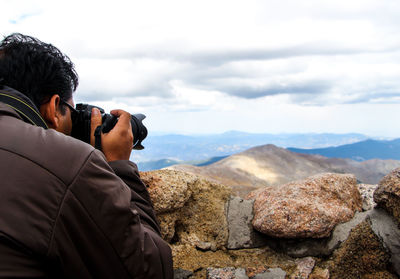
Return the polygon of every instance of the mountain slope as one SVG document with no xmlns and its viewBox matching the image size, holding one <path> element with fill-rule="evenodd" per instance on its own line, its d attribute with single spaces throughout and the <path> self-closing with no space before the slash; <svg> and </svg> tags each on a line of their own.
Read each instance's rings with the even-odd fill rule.
<svg viewBox="0 0 400 279">
<path fill-rule="evenodd" d="M 153 135 L 150 131 L 148 136 L 143 143 L 146 149 L 132 152 L 130 159 L 135 162 L 157 161 L 163 159 L 168 159 L 180 161 L 193 161 L 206 160 L 212 157 L 217 157 L 231 155 L 246 150 L 250 148 L 268 143 L 284 147 L 309 148 L 319 148 L 339 145 L 357 142 L 368 138 L 367 136 L 359 134 L 257 134 L 247 133 L 231 131 L 222 134 L 196 135 L 187 136 L 183 135 Z"/>
<path fill-rule="evenodd" d="M 288 148 L 288 150 L 299 153 L 310 154 L 318 154 L 326 157 L 341 158 L 349 158 L 354 160 L 361 161 L 378 158 L 381 159 L 389 159 L 400 160 L 400 139 L 396 139 L 389 141 L 367 140 L 355 143 L 343 145 L 335 147 L 322 148 L 316 149 L 310 149 Z"/>
<path fill-rule="evenodd" d="M 169 167 L 170 168 L 198 174 L 226 185 L 232 186 L 236 194 L 242 195 L 250 190 L 268 185 L 278 184 L 283 184 L 291 181 L 305 178 L 312 175 L 324 172 L 347 173 L 354 173 L 360 182 L 371 184 L 377 184 L 382 177 L 393 169 L 400 166 L 400 161 L 390 160 L 382 160 L 376 159 L 362 162 L 346 159 L 329 158 L 318 155 L 314 155 L 295 153 L 283 148 L 280 148 L 273 145 L 264 145 L 249 149 L 243 152 L 228 157 L 213 164 L 202 167 L 191 166 L 187 165 L 177 165 Z"/>
</svg>

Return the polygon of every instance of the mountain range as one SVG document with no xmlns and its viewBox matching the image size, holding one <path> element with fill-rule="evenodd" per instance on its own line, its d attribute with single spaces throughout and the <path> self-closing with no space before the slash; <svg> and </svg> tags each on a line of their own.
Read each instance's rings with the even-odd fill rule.
<svg viewBox="0 0 400 279">
<path fill-rule="evenodd" d="M 361 162 L 349 159 L 341 158 L 330 158 L 319 155 L 295 153 L 295 152 L 269 144 L 252 148 L 225 158 L 217 162 L 202 167 L 190 165 L 175 165 L 168 168 L 201 175 L 215 181 L 232 187 L 235 194 L 242 196 L 254 189 L 268 185 L 280 185 L 291 181 L 305 178 L 312 175 L 325 172 L 344 173 L 351 173 L 355 175 L 360 183 L 377 184 L 381 178 L 395 168 L 400 167 L 400 161 L 392 160 L 372 159 Z"/>
<path fill-rule="evenodd" d="M 139 169 L 144 170 L 158 169 L 172 164 L 181 163 L 187 163 L 196 165 L 201 164 L 207 164 L 207 162 L 215 160 L 238 153 L 253 147 L 263 145 L 268 143 L 283 147 L 306 148 L 323 148 L 331 146 L 336 146 L 353 143 L 368 139 L 365 135 L 353 133 L 345 134 L 331 134 L 327 133 L 317 134 L 257 134 L 232 131 L 220 134 L 198 135 L 154 134 L 150 131 L 148 137 L 142 142 L 146 149 L 132 152 L 131 160 L 139 164 Z"/>
<path fill-rule="evenodd" d="M 358 161 L 363 161 L 376 158 L 383 159 L 391 159 L 400 160 L 400 139 L 390 140 L 377 140 L 367 139 L 369 140 L 362 141 L 355 143 L 338 146 L 334 147 L 311 149 L 288 148 L 288 150 L 299 153 L 310 154 L 317 154 L 322 155 L 326 157 L 337 158 L 349 158 Z"/>
</svg>

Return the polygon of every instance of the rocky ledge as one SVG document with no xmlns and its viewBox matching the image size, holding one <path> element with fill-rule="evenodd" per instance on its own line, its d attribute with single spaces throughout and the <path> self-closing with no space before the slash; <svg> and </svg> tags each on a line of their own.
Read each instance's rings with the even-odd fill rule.
<svg viewBox="0 0 400 279">
<path fill-rule="evenodd" d="M 230 188 L 187 173 L 170 170 L 161 170 L 141 173 L 142 180 L 148 185 L 150 194 L 161 225 L 163 238 L 171 244 L 174 260 L 175 278 L 373 278 L 397 278 L 400 274 L 400 241 L 399 218 L 400 168 L 383 178 L 378 186 L 361 184 L 357 185 L 354 176 L 349 174 L 322 174 L 299 181 L 283 185 L 269 186 L 250 193 L 246 199 L 233 196 Z"/>
</svg>

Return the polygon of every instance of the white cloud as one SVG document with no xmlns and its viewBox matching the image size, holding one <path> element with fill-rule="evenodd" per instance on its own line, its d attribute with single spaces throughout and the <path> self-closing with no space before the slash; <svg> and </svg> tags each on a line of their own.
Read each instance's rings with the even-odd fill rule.
<svg viewBox="0 0 400 279">
<path fill-rule="evenodd" d="M 70 56 L 76 64 L 81 80 L 76 97 L 78 101 L 92 102 L 110 108 L 117 106 L 133 111 L 148 112 L 148 122 L 159 130 L 171 129 L 184 131 L 241 129 L 251 131 L 331 131 L 360 130 L 370 133 L 400 134 L 400 130 L 392 127 L 386 133 L 368 110 L 376 111 L 378 121 L 385 121 L 385 115 L 397 116 L 393 104 L 399 104 L 400 40 L 398 34 L 400 2 L 393 0 L 307 0 L 303 1 L 291 0 L 204 1 L 178 0 L 165 1 L 149 0 L 82 1 L 72 0 L 64 3 L 47 0 L 33 1 L 0 0 L 2 11 L 0 34 L 5 35 L 16 31 L 32 35 L 55 45 Z"/>
<path fill-rule="evenodd" d="M 117 98 L 122 97 L 153 96 L 168 97 L 171 93 L 171 87 L 169 83 L 174 74 L 184 69 L 184 65 L 174 62 L 163 60 L 158 60 L 147 58 L 139 58 L 135 59 L 77 59 L 76 62 L 77 69 L 80 74 L 81 81 L 81 85 L 79 89 L 81 95 L 89 99 Z"/>
</svg>

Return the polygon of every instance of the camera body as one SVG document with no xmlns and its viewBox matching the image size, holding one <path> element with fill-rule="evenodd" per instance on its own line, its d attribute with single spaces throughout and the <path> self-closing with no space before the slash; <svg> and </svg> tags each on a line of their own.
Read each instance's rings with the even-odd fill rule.
<svg viewBox="0 0 400 279">
<path fill-rule="evenodd" d="M 102 125 L 101 130 L 103 133 L 107 133 L 115 126 L 118 121 L 117 117 L 113 115 L 105 113 L 104 109 L 99 107 L 87 104 L 76 104 L 76 110 L 77 114 L 74 120 L 71 136 L 78 139 L 90 144 L 91 122 L 91 112 L 93 108 L 99 109 L 102 117 Z M 133 149 L 138 150 L 145 149 L 141 143 L 147 136 L 147 128 L 143 125 L 142 121 L 146 116 L 142 114 L 132 114 L 130 119 L 133 136 Z"/>
</svg>

